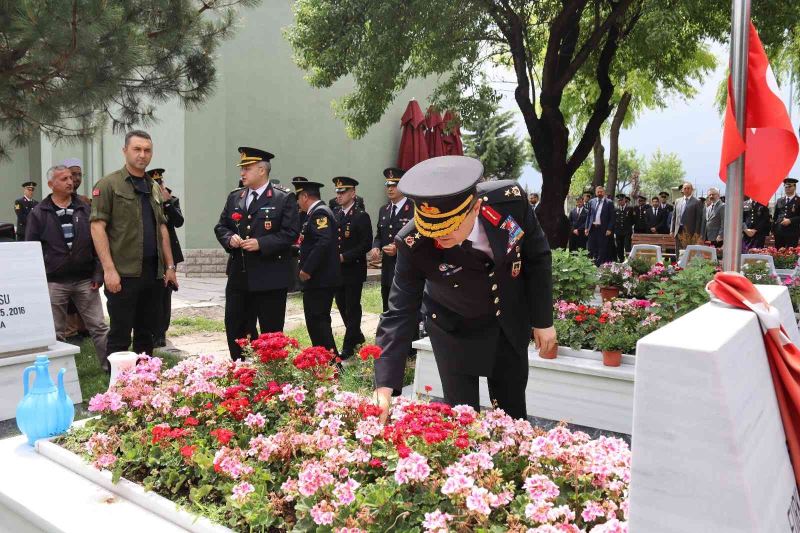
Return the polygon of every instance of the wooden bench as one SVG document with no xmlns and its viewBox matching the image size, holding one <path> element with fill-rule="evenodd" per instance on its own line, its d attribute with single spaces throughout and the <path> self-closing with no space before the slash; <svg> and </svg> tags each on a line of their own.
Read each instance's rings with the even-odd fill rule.
<svg viewBox="0 0 800 533">
<path fill-rule="evenodd" d="M 661 246 L 662 250 L 665 254 L 675 254 L 675 240 L 673 236 L 669 234 L 659 234 L 637 233 L 633 233 L 631 241 L 631 245 L 642 244 L 651 244 Z"/>
</svg>

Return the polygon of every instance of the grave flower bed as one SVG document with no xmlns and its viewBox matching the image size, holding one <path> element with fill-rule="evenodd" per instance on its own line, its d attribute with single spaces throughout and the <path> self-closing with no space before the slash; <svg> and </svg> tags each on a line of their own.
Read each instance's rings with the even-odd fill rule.
<svg viewBox="0 0 800 533">
<path fill-rule="evenodd" d="M 298 349 L 296 341 L 279 333 L 263 335 L 251 343 L 243 342 L 248 362 L 218 362 L 207 356 L 190 358 L 163 372 L 159 358 L 148 359 L 122 377 L 109 391 L 91 398 L 90 409 L 101 416 L 60 439 L 60 444 L 80 454 L 97 468 L 111 470 L 116 480 L 122 476 L 237 531 L 452 531 L 625 532 L 631 452 L 622 440 L 603 437 L 592 441 L 586 434 L 558 427 L 546 432 L 496 410 L 478 414 L 471 408 L 397 398 L 385 426 L 379 420 L 380 411 L 368 397 L 339 389 L 330 353 L 320 348 Z M 368 365 L 380 352 L 370 346 L 361 355 Z"/>
<path fill-rule="evenodd" d="M 753 248 L 747 251 L 748 253 L 755 254 L 763 254 L 772 256 L 774 264 L 776 269 L 783 269 L 785 270 L 794 269 L 798 261 L 798 257 L 800 256 L 800 247 L 784 247 L 780 248 L 770 247 L 764 248 Z"/>
</svg>

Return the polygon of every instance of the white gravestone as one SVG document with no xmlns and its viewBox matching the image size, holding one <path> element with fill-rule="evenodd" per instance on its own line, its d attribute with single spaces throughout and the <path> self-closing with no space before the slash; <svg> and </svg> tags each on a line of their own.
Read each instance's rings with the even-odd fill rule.
<svg viewBox="0 0 800 533">
<path fill-rule="evenodd" d="M 800 531 L 798 497 L 760 326 L 754 313 L 709 303 L 640 340 L 637 346 L 632 439 L 633 451 L 629 525 L 631 533 L 722 533 L 791 532 Z M 758 286 L 767 301 L 779 309 L 784 326 L 794 342 L 800 339 L 786 288 L 775 286 Z"/>
<path fill-rule="evenodd" d="M 17 404 L 23 395 L 22 373 L 27 366 L 31 366 L 37 355 L 47 355 L 51 361 L 50 371 L 54 381 L 60 368 L 66 368 L 65 385 L 72 402 L 80 403 L 82 399 L 74 357 L 80 348 L 56 340 L 41 246 L 38 242 L 0 243 L 0 335 L 0 421 L 14 417 Z"/>
</svg>

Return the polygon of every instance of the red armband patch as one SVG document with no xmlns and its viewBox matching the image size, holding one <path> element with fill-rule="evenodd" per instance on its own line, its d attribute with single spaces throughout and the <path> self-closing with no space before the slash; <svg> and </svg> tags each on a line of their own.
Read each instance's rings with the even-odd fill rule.
<svg viewBox="0 0 800 533">
<path fill-rule="evenodd" d="M 98 188 L 94 188 L 92 191 L 92 196 L 95 197 L 99 197 L 100 195 L 100 191 Z"/>
</svg>

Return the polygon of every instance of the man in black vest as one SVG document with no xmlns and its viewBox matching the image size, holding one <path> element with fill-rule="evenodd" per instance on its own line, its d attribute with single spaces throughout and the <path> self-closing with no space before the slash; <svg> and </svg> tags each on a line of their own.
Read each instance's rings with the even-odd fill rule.
<svg viewBox="0 0 800 533">
<path fill-rule="evenodd" d="M 384 351 L 375 363 L 376 397 L 386 417 L 391 395 L 400 395 L 406 359 L 416 326 L 418 309 L 424 299 L 427 327 L 443 388 L 445 402 L 451 405 L 465 404 L 479 408 L 479 376 L 488 376 L 489 396 L 513 418 L 526 418 L 525 391 L 528 379 L 528 347 L 532 335 L 542 351 L 551 351 L 556 345 L 552 304 L 551 255 L 547 241 L 522 188 L 516 182 L 507 180 L 478 183 L 484 169 L 479 160 L 463 156 L 442 156 L 423 161 L 407 172 L 398 187 L 416 202 L 414 222 L 401 230 L 395 239 L 398 255 L 388 311 L 382 314 L 376 342 Z"/>
<path fill-rule="evenodd" d="M 348 359 L 353 355 L 357 346 L 366 341 L 360 326 L 362 317 L 361 296 L 363 287 L 367 274 L 367 264 L 366 255 L 370 250 L 373 239 L 370 216 L 356 203 L 356 188 L 359 182 L 353 178 L 341 176 L 332 179 L 335 186 L 337 206 L 334 210 L 338 228 L 339 259 L 341 263 L 342 285 L 336 290 L 335 300 L 346 329 L 341 354 L 342 359 Z"/>
<path fill-rule="evenodd" d="M 325 347 L 338 356 L 338 352 L 332 332 L 330 315 L 335 292 L 342 282 L 338 243 L 338 231 L 335 216 L 332 211 L 320 198 L 320 189 L 325 185 L 310 181 L 303 177 L 295 177 L 292 181 L 297 196 L 299 209 L 306 213 L 306 220 L 301 231 L 301 237 L 299 263 L 299 278 L 302 283 L 304 314 L 306 325 L 312 345 Z"/>
<path fill-rule="evenodd" d="M 39 202 L 33 198 L 33 195 L 37 184 L 32 181 L 22 182 L 23 196 L 14 201 L 14 208 L 17 219 L 16 232 L 16 237 L 18 241 L 25 241 L 26 223 L 28 215 Z"/>
<path fill-rule="evenodd" d="M 226 333 L 230 354 L 233 360 L 241 359 L 241 348 L 235 340 L 246 337 L 254 338 L 259 336 L 255 326 L 257 317 L 261 333 L 282 331 L 284 327 L 287 290 L 292 276 L 291 247 L 297 239 L 297 202 L 293 193 L 279 185 L 273 185 L 269 180 L 273 153 L 249 147 L 239 147 L 240 159 L 239 166 L 243 187 L 230 192 L 214 231 L 219 242 L 229 255 L 226 271 L 229 279 L 226 286 L 225 321 Z"/>
<path fill-rule="evenodd" d="M 403 169 L 393 168 L 386 168 L 384 172 L 386 192 L 389 202 L 379 210 L 375 236 L 370 254 L 370 260 L 377 260 L 382 254 L 381 265 L 381 291 L 384 313 L 388 308 L 388 299 L 394 273 L 397 252 L 394 239 L 399 230 L 407 224 L 413 218 L 415 210 L 414 203 L 398 190 L 397 185 L 404 173 Z"/>
</svg>

